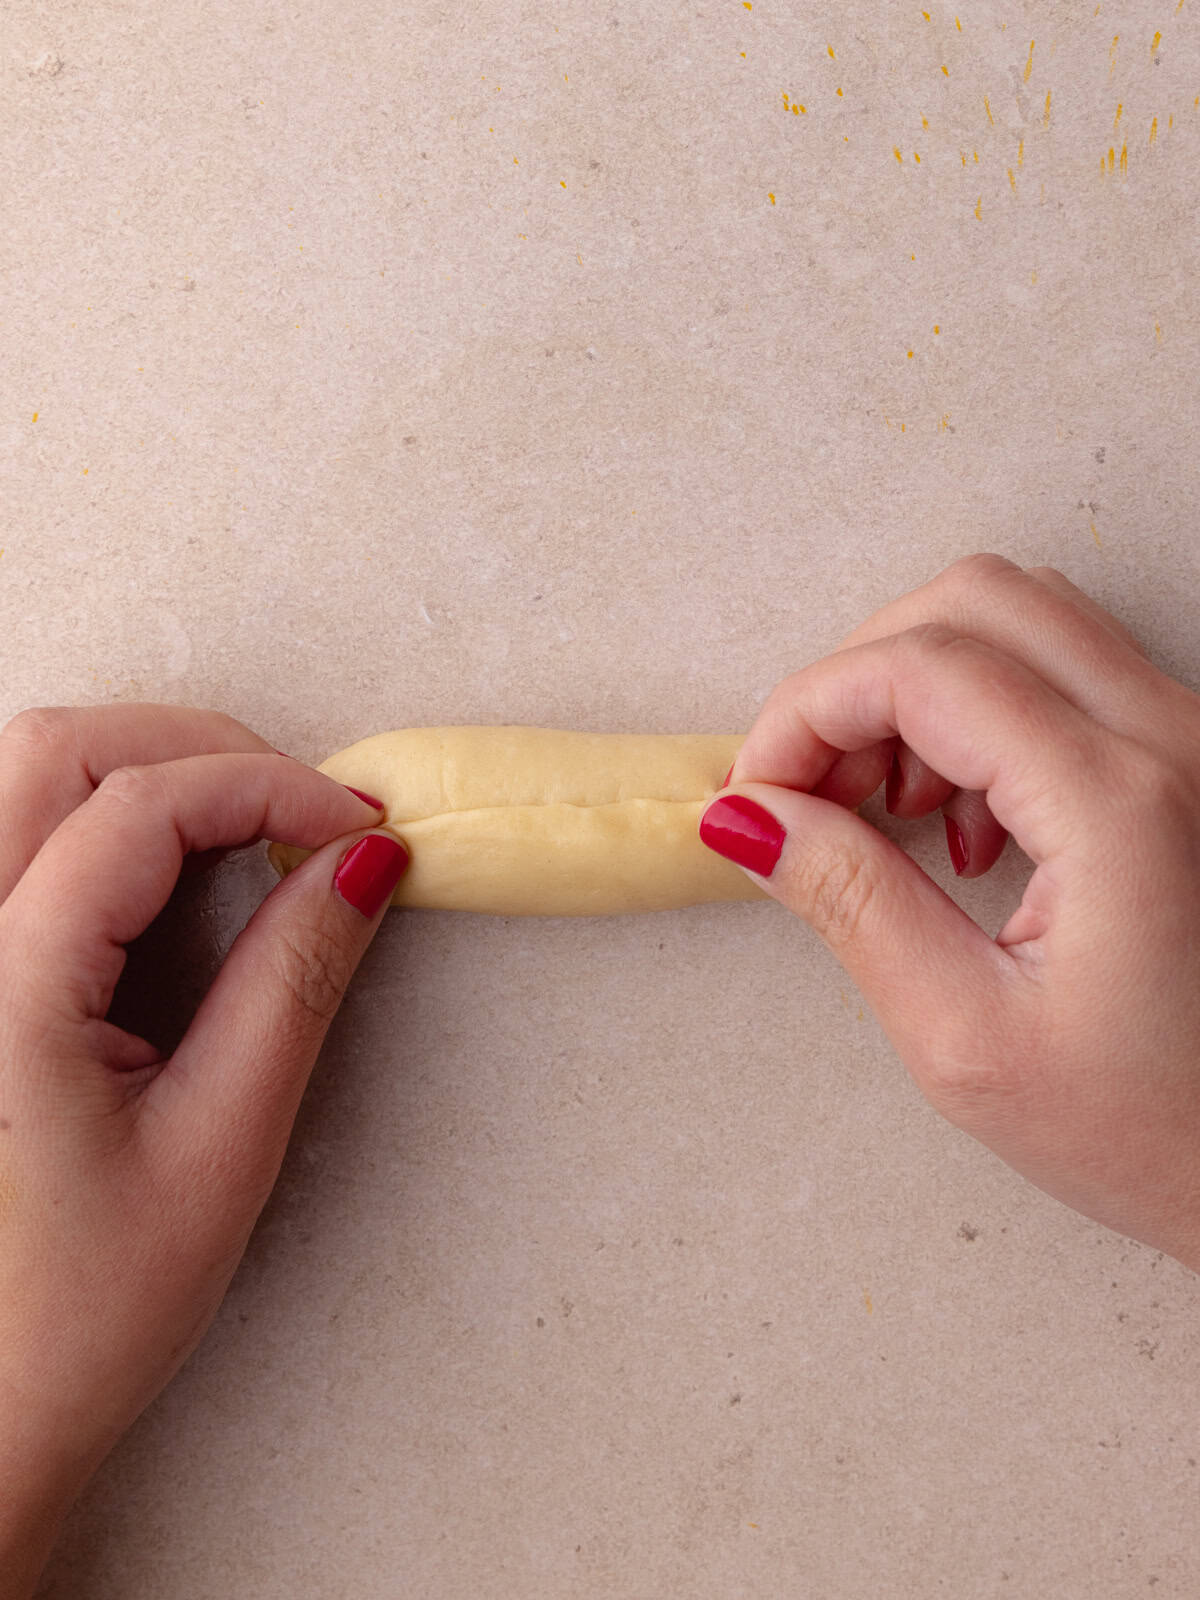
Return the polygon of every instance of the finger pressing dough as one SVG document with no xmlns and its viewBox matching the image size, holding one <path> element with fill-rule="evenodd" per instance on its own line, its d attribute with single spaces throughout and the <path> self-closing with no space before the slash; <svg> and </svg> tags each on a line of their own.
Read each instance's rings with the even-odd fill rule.
<svg viewBox="0 0 1200 1600">
<path fill-rule="evenodd" d="M 390 904 L 398 906 L 517 915 L 590 915 L 661 910 L 710 901 L 767 898 L 739 868 L 710 851 L 698 838 L 698 818 L 723 781 L 743 741 L 743 735 L 650 735 L 598 734 L 517 726 L 455 726 L 398 730 L 366 738 L 322 762 L 318 770 L 384 801 L 384 822 L 404 839 L 412 858 Z M 312 852 L 275 842 L 267 854 L 282 877 Z"/>
</svg>

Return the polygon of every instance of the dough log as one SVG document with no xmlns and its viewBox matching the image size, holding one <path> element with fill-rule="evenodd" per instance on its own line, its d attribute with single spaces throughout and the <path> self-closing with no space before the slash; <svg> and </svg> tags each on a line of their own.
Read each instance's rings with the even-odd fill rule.
<svg viewBox="0 0 1200 1600">
<path fill-rule="evenodd" d="M 412 860 L 392 899 L 394 906 L 517 915 L 580 916 L 671 909 L 701 902 L 768 898 L 739 868 L 711 852 L 697 837 L 700 814 L 722 783 L 743 741 L 743 735 L 607 735 L 517 726 L 454 726 L 393 731 L 366 738 L 322 762 L 318 770 L 385 801 L 384 822 L 405 840 Z M 312 851 L 274 842 L 267 854 L 282 877 Z"/>
</svg>

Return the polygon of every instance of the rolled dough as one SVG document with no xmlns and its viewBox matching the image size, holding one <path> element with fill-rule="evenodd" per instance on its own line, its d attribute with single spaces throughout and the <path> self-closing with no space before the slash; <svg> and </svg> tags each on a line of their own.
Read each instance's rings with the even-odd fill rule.
<svg viewBox="0 0 1200 1600">
<path fill-rule="evenodd" d="M 743 735 L 659 735 L 599 734 L 518 726 L 452 726 L 391 731 L 364 739 L 322 762 L 318 770 L 384 801 L 384 824 L 399 834 L 411 851 L 411 862 L 392 899 L 393 906 L 472 911 L 503 915 L 590 915 L 652 911 L 711 901 L 768 898 L 739 868 L 711 852 L 698 838 L 699 817 L 722 783 L 743 741 Z M 295 868 L 311 851 L 274 842 L 267 854 L 281 877 Z"/>
</svg>

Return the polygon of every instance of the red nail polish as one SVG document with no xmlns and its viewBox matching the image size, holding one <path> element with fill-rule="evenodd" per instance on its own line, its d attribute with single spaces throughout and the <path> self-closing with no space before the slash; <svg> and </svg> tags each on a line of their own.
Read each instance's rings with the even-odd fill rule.
<svg viewBox="0 0 1200 1600">
<path fill-rule="evenodd" d="M 723 788 L 728 786 L 732 775 L 733 766 L 732 764 L 721 786 Z"/>
<path fill-rule="evenodd" d="M 717 853 L 764 877 L 770 877 L 777 863 L 787 831 L 761 806 L 744 796 L 727 796 L 714 801 L 702 815 L 699 831 L 702 842 Z"/>
<path fill-rule="evenodd" d="M 334 885 L 340 896 L 369 919 L 374 917 L 390 898 L 408 863 L 408 852 L 398 840 L 376 834 L 363 837 L 347 851 L 335 874 Z"/>
<path fill-rule="evenodd" d="M 276 750 L 275 753 L 279 754 L 287 759 L 294 759 L 287 753 L 280 750 Z"/>
<path fill-rule="evenodd" d="M 893 757 L 886 779 L 885 797 L 886 811 L 894 812 L 902 797 L 904 786 L 904 777 L 897 752 Z"/>
<path fill-rule="evenodd" d="M 348 785 L 342 785 L 350 792 L 372 807 L 379 810 L 384 810 L 384 805 L 382 801 L 359 790 Z"/>
<path fill-rule="evenodd" d="M 956 874 L 962 875 L 968 863 L 968 849 L 962 830 L 952 818 L 947 816 L 945 820 L 948 846 L 951 859 Z"/>
</svg>

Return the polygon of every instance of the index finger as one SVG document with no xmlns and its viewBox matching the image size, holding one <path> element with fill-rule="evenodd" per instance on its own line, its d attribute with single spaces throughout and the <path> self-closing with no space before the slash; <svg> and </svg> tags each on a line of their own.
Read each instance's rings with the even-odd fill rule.
<svg viewBox="0 0 1200 1600">
<path fill-rule="evenodd" d="M 813 791 L 844 752 L 859 750 L 896 735 L 929 766 L 958 788 L 985 792 L 991 813 L 1036 863 L 1058 854 L 1077 832 L 1086 809 L 1089 822 L 1098 818 L 1106 791 L 1093 781 L 1102 766 L 1105 730 L 1022 663 L 998 649 L 938 624 L 924 624 L 893 636 L 855 646 L 813 664 L 785 680 L 772 692 L 739 752 L 730 784 L 763 782 L 804 791 Z"/>
<path fill-rule="evenodd" d="M 137 703 L 131 704 L 33 708 L 20 713 L 0 729 L 0 903 L 6 898 L 43 844 L 66 817 L 85 802 L 108 774 L 122 767 L 154 764 L 196 755 L 226 753 L 271 754 L 274 747 L 250 729 L 225 713 L 182 706 Z"/>
<path fill-rule="evenodd" d="M 75 1020 L 105 1017 L 125 961 L 124 946 L 146 930 L 171 897 L 184 853 L 268 838 L 313 849 L 378 820 L 379 811 L 328 777 L 304 765 L 241 755 L 222 754 L 117 769 L 54 831 L 0 909 L 0 964 L 24 974 L 20 991 L 39 1012 Z"/>
</svg>

